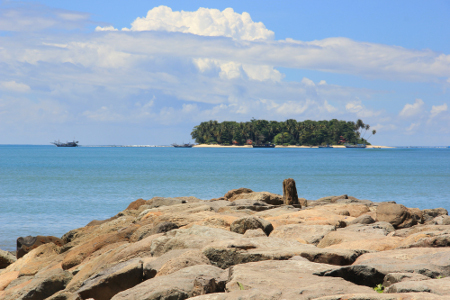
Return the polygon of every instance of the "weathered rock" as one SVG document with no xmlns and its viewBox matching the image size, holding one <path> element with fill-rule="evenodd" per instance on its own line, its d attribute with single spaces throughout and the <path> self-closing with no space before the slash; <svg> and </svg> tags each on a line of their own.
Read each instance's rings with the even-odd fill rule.
<svg viewBox="0 0 450 300">
<path fill-rule="evenodd" d="M 280 195 L 267 192 L 252 192 L 250 193 L 243 193 L 233 196 L 234 197 L 228 199 L 229 201 L 234 202 L 237 200 L 246 199 L 248 200 L 261 201 L 267 204 L 274 205 L 281 205 L 285 202 L 283 202 L 283 197 Z"/>
<path fill-rule="evenodd" d="M 321 209 L 330 211 L 337 214 L 350 216 L 355 218 L 361 216 L 361 215 L 369 213 L 370 211 L 369 207 L 367 205 L 358 203 L 332 203 L 334 204 L 329 204 L 321 206 Z"/>
<path fill-rule="evenodd" d="M 420 274 L 414 273 L 389 273 L 384 277 L 383 282 L 383 287 L 387 287 L 393 284 L 405 281 L 418 281 L 431 279 L 428 277 Z"/>
<path fill-rule="evenodd" d="M 137 285 L 114 296 L 112 300 L 128 299 L 151 300 L 159 300 L 186 299 L 190 297 L 199 295 L 203 292 L 223 292 L 223 290 L 215 290 L 224 286 L 224 281 L 221 277 L 224 271 L 216 267 L 208 265 L 197 265 L 182 269 L 169 275 L 157 277 L 145 281 Z M 202 286 L 203 283 L 208 286 Z"/>
<path fill-rule="evenodd" d="M 274 229 L 270 235 L 272 237 L 276 237 L 286 239 L 294 239 L 302 243 L 305 243 L 317 245 L 323 238 L 327 234 L 335 230 L 335 226 L 327 225 L 313 225 L 291 224 L 280 226 Z"/>
<path fill-rule="evenodd" d="M 374 222 L 376 223 L 366 224 L 353 224 L 344 228 L 341 228 L 337 230 L 340 231 L 355 232 L 362 233 L 366 233 L 376 235 L 374 236 L 382 235 L 386 236 L 395 231 L 395 229 L 390 223 L 386 222 Z"/>
<path fill-rule="evenodd" d="M 360 224 L 371 224 L 376 222 L 370 215 L 366 214 L 364 214 L 349 222 L 349 225 Z"/>
<path fill-rule="evenodd" d="M 25 281 L 23 283 L 8 289 L 5 291 L 4 295 L 1 295 L 3 300 L 43 300 L 57 292 L 64 289 L 67 284 L 72 278 L 72 274 L 59 268 L 60 269 L 53 269 L 36 275 L 33 279 Z"/>
<path fill-rule="evenodd" d="M 49 243 L 53 243 L 58 246 L 62 246 L 64 242 L 60 239 L 56 237 L 50 236 L 37 236 L 35 237 L 29 236 L 25 237 L 19 237 L 17 240 L 17 247 L 16 251 L 17 258 L 21 258 L 22 257 L 27 253 L 43 244 Z"/>
<path fill-rule="evenodd" d="M 398 246 L 398 248 L 426 247 L 446 247 L 450 246 L 450 230 L 442 232 L 441 231 L 421 232 L 411 235 L 404 239 Z"/>
<path fill-rule="evenodd" d="M 247 210 L 251 213 L 254 211 L 263 211 L 276 208 L 277 206 L 272 205 L 260 200 L 244 199 L 237 199 L 228 205 L 224 207 L 219 208 L 218 211 L 220 213 L 224 213 L 232 211 L 243 211 Z"/>
<path fill-rule="evenodd" d="M 254 192 L 250 189 L 246 188 L 237 188 L 239 189 L 234 189 L 227 192 L 224 196 L 225 199 L 229 201 L 231 201 L 235 200 L 236 196 L 242 194 L 248 194 Z"/>
<path fill-rule="evenodd" d="M 193 250 L 188 250 L 182 253 L 178 256 L 172 258 L 163 264 L 157 273 L 155 277 L 168 275 L 173 273 L 184 268 L 197 265 L 210 265 L 210 260 L 199 250 L 195 249 Z"/>
<path fill-rule="evenodd" d="M 433 209 L 426 209 L 422 210 L 422 211 L 424 222 L 426 222 L 430 221 L 436 217 L 441 216 L 448 216 L 448 212 L 446 209 L 442 208 L 435 208 Z"/>
<path fill-rule="evenodd" d="M 378 285 L 382 283 L 385 275 L 372 267 L 361 265 L 357 265 L 355 266 L 347 266 L 332 270 L 318 273 L 314 273 L 317 275 L 324 276 L 339 277 L 344 279 L 347 281 L 360 285 L 364 285 L 369 287 L 373 287 Z"/>
<path fill-rule="evenodd" d="M 147 201 L 143 199 L 138 199 L 130 203 L 128 207 L 127 206 L 126 210 L 136 210 L 143 205 L 147 204 Z"/>
<path fill-rule="evenodd" d="M 0 249 L 0 269 L 6 268 L 8 266 L 13 263 L 17 260 L 15 256 L 10 253 L 11 252 L 5 251 Z"/>
<path fill-rule="evenodd" d="M 0 276 L 0 291 L 4 290 L 11 282 L 17 279 L 19 275 L 19 271 L 10 271 L 12 272 L 1 273 Z"/>
<path fill-rule="evenodd" d="M 380 252 L 363 254 L 357 258 L 353 265 L 363 265 L 374 268 L 383 274 L 396 273 L 418 273 L 433 278 L 440 276 L 450 276 L 450 252 L 448 249 L 436 248 L 412 248 L 410 249 L 403 249 L 389 250 Z"/>
<path fill-rule="evenodd" d="M 252 229 L 248 230 L 244 233 L 243 237 L 248 238 L 263 237 L 267 237 L 267 236 L 263 230 L 259 228 L 257 229 Z"/>
<path fill-rule="evenodd" d="M 426 224 L 433 225 L 450 225 L 450 216 L 444 215 L 440 215 L 442 216 L 438 216 L 431 220 L 426 223 Z"/>
<path fill-rule="evenodd" d="M 272 232 L 273 228 L 272 224 L 270 222 L 258 217 L 250 216 L 252 217 L 247 217 L 235 220 L 230 226 L 230 230 L 237 233 L 244 234 L 247 230 L 256 229 L 260 228 L 261 229 L 268 235 Z"/>
<path fill-rule="evenodd" d="M 336 244 L 340 244 L 346 242 L 351 242 L 356 241 L 373 239 L 375 234 L 370 233 L 358 232 L 358 234 L 354 234 L 356 233 L 352 231 L 339 230 L 335 230 L 337 231 L 332 231 L 327 234 L 320 242 L 317 247 L 321 248 L 325 248 Z M 378 235 L 377 239 L 380 238 L 385 237 L 384 235 Z"/>
<path fill-rule="evenodd" d="M 321 296 L 349 293 L 360 293 L 377 294 L 371 288 L 363 286 L 359 286 L 339 278 L 331 277 L 320 277 L 312 274 L 336 268 L 333 266 L 302 261 L 290 260 L 285 261 L 269 261 L 255 262 L 233 266 L 230 270 L 230 276 L 226 288 L 226 292 L 238 292 L 242 288 L 245 290 L 261 290 L 266 294 L 265 290 L 269 290 L 267 294 L 273 296 L 279 295 L 273 299 L 314 299 Z"/>
<path fill-rule="evenodd" d="M 231 266 L 250 262 L 254 262 L 268 260 L 286 260 L 296 256 L 301 256 L 313 262 L 340 265 L 348 265 L 354 262 L 356 258 L 367 251 L 359 250 L 327 249 L 321 249 L 311 245 L 305 245 L 294 240 L 290 240 L 268 237 L 261 237 L 259 238 L 242 238 L 238 239 L 221 241 L 209 244 L 202 251 L 212 264 L 225 269 Z"/>
<path fill-rule="evenodd" d="M 360 294 L 354 293 L 356 294 L 349 294 L 329 296 L 322 297 L 313 299 L 316 300 L 344 300 L 342 299 L 349 300 L 437 300 L 435 299 L 444 300 L 449 300 L 450 297 L 446 296 L 437 296 L 433 294 L 427 293 L 412 293 L 390 294 L 374 294 L 376 295 L 370 294 Z"/>
<path fill-rule="evenodd" d="M 420 210 L 416 209 L 409 209 L 404 206 L 400 204 L 391 203 L 387 202 L 383 202 L 378 205 L 376 215 L 378 221 L 383 221 L 391 223 L 395 228 L 405 228 L 413 226 L 417 224 L 422 223 L 422 214 Z"/>
<path fill-rule="evenodd" d="M 340 215 L 328 210 L 321 208 L 323 207 L 311 208 L 308 207 L 307 209 L 279 215 L 272 217 L 267 217 L 266 220 L 270 221 L 275 228 L 282 225 L 293 224 L 316 225 L 329 225 L 341 227 L 345 227 L 346 223 L 344 222 L 347 220 L 353 220 L 352 217 L 348 217 Z"/>
<path fill-rule="evenodd" d="M 384 251 L 389 250 L 396 249 L 401 242 L 402 242 L 402 238 L 394 237 L 389 237 L 384 236 L 380 237 L 376 237 L 365 239 L 356 240 L 343 242 L 326 247 L 325 249 L 343 249 L 356 250 L 379 251 Z"/>
<path fill-rule="evenodd" d="M 212 228 L 195 225 L 187 229 L 178 229 L 167 232 L 164 235 L 153 240 L 150 249 L 151 254 L 154 256 L 159 256 L 171 250 L 180 249 L 185 249 L 189 248 L 194 249 L 200 249 L 215 241 L 237 238 L 243 237 L 240 234 L 217 228 Z"/>
<path fill-rule="evenodd" d="M 82 300 L 82 299 L 77 293 L 73 293 L 63 290 L 65 291 L 61 291 L 54 294 L 50 297 L 49 297 L 44 300 Z"/>
<path fill-rule="evenodd" d="M 450 295 L 450 278 L 444 278 L 440 279 L 433 279 L 418 281 L 406 281 L 393 284 L 384 290 L 387 293 L 395 293 L 418 292 L 425 292 L 434 294 L 439 295 Z"/>
<path fill-rule="evenodd" d="M 299 205 L 301 208 L 299 201 L 296 186 L 294 179 L 290 178 L 289 179 L 285 179 L 283 182 L 283 198 L 284 204 L 289 205 Z"/>
<path fill-rule="evenodd" d="M 77 292 L 84 299 L 93 298 L 96 300 L 109 300 L 116 294 L 120 292 L 133 287 L 143 281 L 143 270 L 142 266 L 143 262 L 139 259 L 133 259 L 133 260 L 120 263 L 114 266 L 96 274 L 84 282 L 81 287 Z"/>
</svg>

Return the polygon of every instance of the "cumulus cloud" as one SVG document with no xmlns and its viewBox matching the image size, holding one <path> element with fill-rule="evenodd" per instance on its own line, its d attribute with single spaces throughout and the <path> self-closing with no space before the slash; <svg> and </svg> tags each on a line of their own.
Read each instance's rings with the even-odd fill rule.
<svg viewBox="0 0 450 300">
<path fill-rule="evenodd" d="M 444 104 L 436 106 L 433 105 L 430 114 L 430 119 L 432 119 L 438 115 L 442 113 L 447 111 L 448 109 L 448 107 L 446 103 L 444 103 Z"/>
<path fill-rule="evenodd" d="M 132 24 L 130 29 L 124 28 L 125 31 L 163 31 L 187 33 L 204 36 L 219 36 L 230 37 L 237 40 L 248 40 L 273 39 L 274 33 L 266 28 L 263 23 L 253 21 L 247 11 L 241 14 L 237 13 L 231 8 L 227 8 L 222 11 L 216 9 L 200 8 L 196 11 L 191 12 L 183 11 L 174 11 L 169 7 L 161 5 L 148 11 L 146 17 L 136 19 Z M 103 27 L 96 27 L 96 31 L 118 30 L 111 26 Z"/>
<path fill-rule="evenodd" d="M 399 116 L 404 117 L 410 117 L 415 116 L 421 113 L 423 110 L 424 103 L 422 99 L 416 99 L 414 103 L 412 104 L 406 104 L 402 110 L 399 114 Z"/>
<path fill-rule="evenodd" d="M 27 85 L 23 83 L 19 83 L 15 81 L 3 81 L 5 82 L 0 82 L 0 90 L 3 90 L 17 92 L 23 93 L 21 92 L 26 92 L 30 91 L 30 87 Z"/>
<path fill-rule="evenodd" d="M 361 100 L 354 100 L 356 101 L 352 101 L 348 102 L 345 106 L 345 109 L 349 112 L 356 115 L 358 118 L 362 118 L 378 116 L 381 114 L 381 111 L 375 111 L 368 108 L 363 105 Z"/>
</svg>

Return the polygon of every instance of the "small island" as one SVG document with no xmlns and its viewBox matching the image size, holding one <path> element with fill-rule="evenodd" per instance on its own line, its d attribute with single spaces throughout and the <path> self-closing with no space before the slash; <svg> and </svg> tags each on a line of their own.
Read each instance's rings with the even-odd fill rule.
<svg viewBox="0 0 450 300">
<path fill-rule="evenodd" d="M 191 134 L 196 143 L 201 144 L 205 144 L 227 146 L 234 145 L 238 146 L 247 145 L 275 144 L 285 146 L 309 146 L 332 145 L 358 144 L 371 145 L 368 141 L 370 137 L 376 134 L 376 130 L 369 131 L 370 125 L 364 123 L 360 118 L 356 122 L 350 121 L 344 121 L 335 119 L 318 121 L 307 120 L 303 121 L 297 121 L 293 119 L 289 119 L 283 122 L 252 119 L 250 122 L 242 122 L 228 121 L 220 122 L 211 120 L 195 126 Z"/>
</svg>

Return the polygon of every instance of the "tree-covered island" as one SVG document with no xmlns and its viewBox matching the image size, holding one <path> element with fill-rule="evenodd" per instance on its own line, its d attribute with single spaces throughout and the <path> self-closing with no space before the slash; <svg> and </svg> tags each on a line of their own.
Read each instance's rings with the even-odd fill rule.
<svg viewBox="0 0 450 300">
<path fill-rule="evenodd" d="M 211 121 L 203 122 L 194 128 L 191 134 L 196 143 L 203 144 L 237 145 L 252 144 L 260 144 L 273 143 L 279 145 L 294 145 L 313 146 L 331 144 L 329 145 L 347 144 L 365 144 L 369 145 L 368 140 L 371 136 L 375 134 L 376 130 L 369 131 L 370 126 L 359 119 L 355 122 L 338 120 L 337 119 L 318 121 L 305 120 L 300 122 L 293 119 L 289 119 L 283 122 L 251 119 L 253 120 L 247 122 L 223 121 L 225 122 Z"/>
</svg>

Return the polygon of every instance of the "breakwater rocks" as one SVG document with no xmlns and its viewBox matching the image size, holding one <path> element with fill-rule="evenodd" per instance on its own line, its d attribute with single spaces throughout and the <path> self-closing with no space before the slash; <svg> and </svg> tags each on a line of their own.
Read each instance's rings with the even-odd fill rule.
<svg viewBox="0 0 450 300">
<path fill-rule="evenodd" d="M 285 185 L 285 196 L 264 192 L 255 192 L 244 188 L 230 191 L 223 197 L 205 201 L 192 197 L 140 199 L 131 203 L 128 208 L 107 220 L 93 221 L 84 227 L 72 230 L 59 239 L 51 237 L 21 238 L 16 258 L 8 252 L 0 250 L 0 299 L 46 299 L 50 300 L 109 299 L 179 299 L 211 300 L 252 299 L 319 299 L 323 300 L 346 299 L 450 299 L 450 218 L 443 208 L 419 210 L 390 202 L 378 203 L 347 196 L 331 196 L 312 201 L 297 197 L 296 184 L 289 180 Z"/>
</svg>

